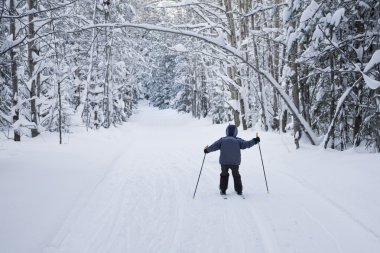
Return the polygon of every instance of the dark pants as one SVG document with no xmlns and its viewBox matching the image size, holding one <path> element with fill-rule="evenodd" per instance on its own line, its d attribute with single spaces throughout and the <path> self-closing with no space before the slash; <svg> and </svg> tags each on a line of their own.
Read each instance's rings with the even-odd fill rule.
<svg viewBox="0 0 380 253">
<path fill-rule="evenodd" d="M 241 177 L 239 173 L 239 166 L 237 165 L 223 165 L 221 166 L 220 183 L 220 190 L 223 192 L 225 192 L 228 187 L 228 183 L 229 175 L 228 170 L 231 169 L 234 181 L 234 187 L 236 192 L 241 193 L 242 191 L 242 184 Z"/>
</svg>

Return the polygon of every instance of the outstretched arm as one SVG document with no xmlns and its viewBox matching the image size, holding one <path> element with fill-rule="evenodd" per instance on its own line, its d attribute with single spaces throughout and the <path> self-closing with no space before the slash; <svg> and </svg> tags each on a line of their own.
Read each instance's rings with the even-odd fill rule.
<svg viewBox="0 0 380 253">
<path fill-rule="evenodd" d="M 220 149 L 221 145 L 221 139 L 219 139 L 219 140 L 215 142 L 210 146 L 205 148 L 205 153 L 207 153 L 215 151 Z"/>
<path fill-rule="evenodd" d="M 260 138 L 258 137 L 256 137 L 249 141 L 246 141 L 242 139 L 239 139 L 240 143 L 240 149 L 244 149 L 249 148 L 260 142 Z"/>
</svg>

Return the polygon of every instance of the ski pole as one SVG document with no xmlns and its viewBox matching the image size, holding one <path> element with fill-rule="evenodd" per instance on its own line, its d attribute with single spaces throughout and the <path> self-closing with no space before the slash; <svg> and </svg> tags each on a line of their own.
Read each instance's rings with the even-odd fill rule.
<svg viewBox="0 0 380 253">
<path fill-rule="evenodd" d="M 198 178 L 194 193 L 193 198 L 194 200 L 195 196 L 197 189 L 200 178 L 204 163 L 206 155 L 206 154 L 205 152 L 202 164 Z"/>
<path fill-rule="evenodd" d="M 262 155 L 260 144 L 260 142 L 259 144 L 258 142 L 259 148 L 261 159 L 263 170 L 265 180 L 267 191 L 268 195 L 269 194 L 269 190 L 267 181 L 266 177 L 266 173 L 265 172 L 263 160 Z M 259 137 L 258 132 L 256 133 L 256 137 Z"/>
</svg>

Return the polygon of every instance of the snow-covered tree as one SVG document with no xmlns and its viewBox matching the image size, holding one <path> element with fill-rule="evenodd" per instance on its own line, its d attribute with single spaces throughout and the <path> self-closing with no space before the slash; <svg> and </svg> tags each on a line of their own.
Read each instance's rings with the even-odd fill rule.
<svg viewBox="0 0 380 253">
<path fill-rule="evenodd" d="M 361 145 L 373 151 L 380 150 L 379 113 L 380 46 L 379 5 L 375 0 L 344 2 L 340 1 L 294 0 L 188 0 L 184 1 L 90 0 L 66 2 L 55 0 L 10 0 L 5 2 L 1 18 L 0 54 L 1 88 L 0 120 L 3 130 L 11 130 L 16 141 L 23 135 L 34 136 L 43 131 L 68 132 L 80 117 L 87 128 L 112 127 L 127 121 L 138 99 L 145 97 L 155 106 L 190 113 L 196 118 L 209 117 L 216 123 L 231 121 L 244 128 L 260 127 L 268 131 L 287 131 L 293 134 L 297 148 L 302 137 L 314 144 L 342 150 Z"/>
</svg>

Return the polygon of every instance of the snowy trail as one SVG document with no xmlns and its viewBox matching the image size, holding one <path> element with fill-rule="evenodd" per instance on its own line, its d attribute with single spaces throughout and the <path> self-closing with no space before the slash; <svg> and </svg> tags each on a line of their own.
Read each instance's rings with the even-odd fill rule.
<svg viewBox="0 0 380 253">
<path fill-rule="evenodd" d="M 209 181 L 213 181 L 212 190 L 207 194 L 200 189 L 195 200 L 192 199 L 192 192 L 200 164 L 204 140 L 199 140 L 199 145 L 188 145 L 194 142 L 194 129 L 177 117 L 171 111 L 161 112 L 151 108 L 143 108 L 130 124 L 131 126 L 125 138 L 125 152 L 110 168 L 106 176 L 97 186 L 88 200 L 84 200 L 71 214 L 59 233 L 44 252 L 239 252 L 265 252 L 260 233 L 249 209 L 248 203 L 236 196 L 230 196 L 229 203 L 219 197 L 217 189 L 218 165 L 212 172 L 206 172 L 201 179 L 200 188 L 205 188 Z"/>
<path fill-rule="evenodd" d="M 126 135 L 120 141 L 125 143 L 123 154 L 110 167 L 104 179 L 100 181 L 88 199 L 78 204 L 57 235 L 45 250 L 45 253 L 94 252 L 226 252 L 266 252 L 271 253 L 290 252 L 376 252 L 380 247 L 378 233 L 369 228 L 332 200 L 315 190 L 312 186 L 283 170 L 271 171 L 272 194 L 266 195 L 262 182 L 251 185 L 247 180 L 254 177 L 256 181 L 263 180 L 257 158 L 243 159 L 242 174 L 245 185 L 247 200 L 242 200 L 232 192 L 232 180 L 230 180 L 229 200 L 224 200 L 219 197 L 217 188 L 219 175 L 218 155 L 209 155 L 206 160 L 197 195 L 195 201 L 191 197 L 202 158 L 202 148 L 206 141 L 196 136 L 208 136 L 201 131 L 208 131 L 197 122 L 186 120 L 172 111 L 161 111 L 143 106 L 126 128 Z M 215 133 L 215 137 L 223 133 L 222 129 Z M 250 166 L 259 170 L 243 170 Z M 351 241 L 359 243 L 347 243 Z"/>
<path fill-rule="evenodd" d="M 138 252 L 171 253 L 216 252 L 220 253 L 239 252 L 285 253 L 289 252 L 348 253 L 365 252 L 370 253 L 380 252 L 380 222 L 378 218 L 380 203 L 378 199 L 380 174 L 376 168 L 380 161 L 379 156 L 320 151 L 306 146 L 298 151 L 294 151 L 290 138 L 263 132 L 261 144 L 271 193 L 267 195 L 263 178 L 260 158 L 257 147 L 242 152 L 241 172 L 246 200 L 242 199 L 233 192 L 233 181 L 230 177 L 227 201 L 222 199 L 218 192 L 219 175 L 218 152 L 210 153 L 206 158 L 196 197 L 191 199 L 203 157 L 202 148 L 223 135 L 225 126 L 213 126 L 206 120 L 197 121 L 186 115 L 181 115 L 171 110 L 160 111 L 142 104 L 138 112 L 118 133 L 117 138 L 111 139 L 119 149 L 103 150 L 112 159 L 102 163 L 104 173 L 71 207 L 66 217 L 51 233 L 39 250 L 30 250 L 24 252 L 67 253 L 99 253 Z M 368 171 L 357 170 L 369 158 L 374 165 L 368 164 Z M 246 139 L 253 137 L 255 132 L 247 131 L 238 135 Z M 346 160 L 353 166 L 348 168 L 337 166 Z M 81 156 L 85 160 L 94 158 Z M 342 178 L 342 172 L 348 174 Z M 4 238 L 0 230 L 0 239 Z"/>
</svg>

